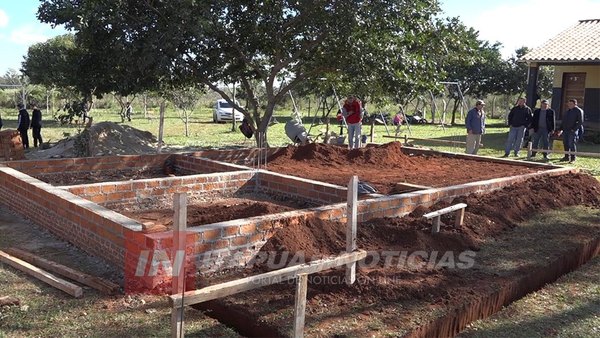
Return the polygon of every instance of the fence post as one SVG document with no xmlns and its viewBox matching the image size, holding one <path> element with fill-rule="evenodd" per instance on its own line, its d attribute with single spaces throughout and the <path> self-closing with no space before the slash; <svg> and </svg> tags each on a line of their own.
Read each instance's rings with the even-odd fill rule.
<svg viewBox="0 0 600 338">
<path fill-rule="evenodd" d="M 532 152 L 533 144 L 530 140 L 528 143 L 527 159 L 530 160 L 532 156 Z"/>
<path fill-rule="evenodd" d="M 173 252 L 172 257 L 173 261 L 172 268 L 172 294 L 178 294 L 185 292 L 185 271 L 186 259 L 185 254 L 186 240 L 187 206 L 187 193 L 175 193 L 173 196 L 174 216 L 173 231 Z M 171 337 L 176 338 L 184 337 L 184 320 L 183 316 L 184 306 L 172 308 L 171 321 Z"/>
<path fill-rule="evenodd" d="M 353 176 L 350 180 L 348 187 L 347 214 L 346 244 L 346 252 L 349 253 L 353 252 L 356 248 L 357 217 L 357 200 L 358 180 L 358 176 Z M 347 286 L 354 283 L 356 278 L 356 262 L 346 265 L 346 273 L 345 277 Z"/>
<path fill-rule="evenodd" d="M 307 286 L 308 274 L 303 273 L 298 275 L 296 292 L 295 297 L 294 322 L 293 331 L 294 329 L 293 338 L 303 338 L 305 319 L 306 300 L 307 294 Z"/>
</svg>

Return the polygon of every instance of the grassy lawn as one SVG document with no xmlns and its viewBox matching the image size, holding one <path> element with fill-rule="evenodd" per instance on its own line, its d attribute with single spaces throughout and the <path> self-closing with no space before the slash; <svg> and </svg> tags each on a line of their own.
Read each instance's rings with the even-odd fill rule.
<svg viewBox="0 0 600 338">
<path fill-rule="evenodd" d="M 556 282 L 512 304 L 500 312 L 485 320 L 481 320 L 474 323 L 459 336 L 462 337 L 502 338 L 515 337 L 600 337 L 600 257 L 596 257 L 578 270 L 562 277 Z"/>
<path fill-rule="evenodd" d="M 186 137 L 183 121 L 174 110 L 167 110 L 165 121 L 164 140 L 169 146 L 184 147 L 204 147 L 208 148 L 231 147 L 250 147 L 254 145 L 253 140 L 246 140 L 239 130 L 231 131 L 231 123 L 221 124 L 212 123 L 212 108 L 202 107 L 197 109 L 190 115 L 189 132 L 189 137 Z M 465 142 L 465 131 L 463 125 L 450 126 L 442 127 L 438 125 L 413 125 L 409 127 L 403 126 L 398 135 L 402 137 L 406 134 L 418 138 L 439 139 Z M 486 156 L 500 157 L 504 152 L 504 145 L 507 135 L 508 129 L 500 119 L 488 119 L 487 134 L 483 136 L 484 147 L 478 154 Z M 60 126 L 58 122 L 53 120 L 49 113 L 44 112 L 44 128 L 42 132 L 45 141 L 56 142 L 70 135 L 75 135 L 82 129 L 76 126 Z M 278 122 L 269 128 L 268 139 L 271 146 L 283 146 L 289 144 L 290 140 L 285 136 L 284 125 L 290 118 L 290 110 L 280 110 L 275 113 L 275 117 Z M 126 123 L 138 129 L 148 131 L 157 136 L 159 126 L 157 109 L 151 112 L 152 119 L 146 119 L 138 111 L 134 116 L 132 121 Z M 600 158 L 580 157 L 574 165 L 587 170 L 595 176 L 600 177 Z M 109 121 L 120 123 L 120 117 L 116 111 L 93 109 L 90 115 L 94 117 L 94 122 Z M 429 147 L 439 150 L 464 153 L 464 146 L 460 145 L 456 146 L 424 141 L 414 141 L 415 144 Z M 382 143 L 394 140 L 382 137 L 388 134 L 384 125 L 376 125 L 374 142 Z M 16 128 L 16 112 L 3 113 L 4 128 Z M 585 143 L 578 145 L 580 151 L 587 152 L 600 152 L 600 145 Z M 321 124 L 313 127 L 310 134 L 315 135 L 325 131 L 325 125 Z M 311 126 L 312 122 L 321 120 L 311 117 L 304 117 L 304 123 L 308 131 Z M 562 155 L 551 155 L 551 163 L 568 165 L 558 161 Z M 331 130 L 336 132 L 340 131 L 337 121 L 332 120 Z M 393 125 L 388 127 L 390 135 L 394 135 L 396 129 Z M 371 126 L 363 126 L 363 134 L 368 134 Z M 521 152 L 521 159 L 526 159 L 526 150 Z"/>
</svg>

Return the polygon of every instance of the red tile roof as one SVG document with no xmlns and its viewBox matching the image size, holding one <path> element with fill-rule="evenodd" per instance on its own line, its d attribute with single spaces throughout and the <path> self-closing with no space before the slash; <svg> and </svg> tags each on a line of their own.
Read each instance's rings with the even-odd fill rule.
<svg viewBox="0 0 600 338">
<path fill-rule="evenodd" d="M 567 29 L 548 41 L 540 47 L 534 49 L 522 57 L 521 61 L 546 63 L 544 62 L 567 63 L 576 63 L 583 62 L 600 63 L 600 19 L 593 19 L 589 20 L 581 20 L 575 25 Z"/>
</svg>

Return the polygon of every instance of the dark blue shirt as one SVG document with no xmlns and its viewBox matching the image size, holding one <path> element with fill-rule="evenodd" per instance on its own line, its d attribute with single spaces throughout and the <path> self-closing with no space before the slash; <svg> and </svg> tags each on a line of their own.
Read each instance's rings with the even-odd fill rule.
<svg viewBox="0 0 600 338">
<path fill-rule="evenodd" d="M 468 112 L 466 117 L 465 124 L 467 131 L 471 131 L 474 134 L 485 134 L 485 115 L 482 110 L 480 115 L 477 108 L 473 108 Z"/>
</svg>

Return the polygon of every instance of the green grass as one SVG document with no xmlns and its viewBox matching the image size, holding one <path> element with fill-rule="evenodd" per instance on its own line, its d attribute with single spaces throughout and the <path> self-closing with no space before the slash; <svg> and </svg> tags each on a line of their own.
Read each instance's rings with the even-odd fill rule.
<svg viewBox="0 0 600 338">
<path fill-rule="evenodd" d="M 490 318 L 474 322 L 459 336 L 464 337 L 482 338 L 537 337 L 600 337 L 600 257 L 596 257 L 578 270 L 562 277 L 556 282 L 515 302 Z"/>
<path fill-rule="evenodd" d="M 246 140 L 239 130 L 231 131 L 231 123 L 221 124 L 212 123 L 212 112 L 210 108 L 202 107 L 190 114 L 189 137 L 185 137 L 183 120 L 178 117 L 177 111 L 170 110 L 166 111 L 164 139 L 167 145 L 179 147 L 204 147 L 209 148 L 232 147 L 250 147 L 254 145 L 253 140 Z M 485 147 L 479 150 L 479 155 L 499 157 L 504 153 L 504 145 L 508 130 L 502 119 L 488 119 L 486 133 L 482 140 Z M 447 126 L 443 129 L 440 125 L 411 125 L 410 130 L 410 136 L 420 138 L 449 140 L 465 142 L 465 132 L 464 125 Z M 62 139 L 67 135 L 76 135 L 82 128 L 75 126 L 60 126 L 48 113 L 44 112 L 44 128 L 42 132 L 45 141 L 56 142 Z M 280 123 L 271 126 L 268 131 L 268 138 L 270 146 L 283 146 L 289 144 L 290 140 L 285 135 L 284 128 L 285 122 L 290 119 L 290 111 L 286 110 L 275 111 L 275 117 Z M 124 122 L 134 127 L 158 135 L 158 111 L 154 109 L 151 113 L 152 119 L 145 119 L 140 112 L 134 115 L 132 122 Z M 600 178 L 600 158 L 579 157 L 574 166 L 587 170 L 592 174 Z M 94 118 L 94 122 L 109 121 L 120 123 L 120 118 L 117 111 L 94 109 L 91 114 Z M 462 145 L 448 146 L 437 143 L 424 141 L 414 141 L 415 144 L 430 147 L 437 150 L 461 153 L 465 150 Z M 374 142 L 384 143 L 394 140 L 389 138 L 384 138 L 388 133 L 383 125 L 376 125 L 374 130 L 375 134 Z M 3 113 L 4 128 L 16 128 L 16 112 Z M 578 150 L 585 152 L 599 152 L 600 145 L 585 143 L 578 145 Z M 325 131 L 325 125 L 321 124 L 312 128 L 310 134 L 315 135 Z M 313 121 L 318 120 L 311 117 L 304 117 L 304 123 L 308 131 Z M 565 165 L 567 163 L 557 162 L 562 155 L 551 155 L 551 163 Z M 332 118 L 331 130 L 335 132 L 341 131 L 336 121 Z M 404 125 L 398 135 L 409 134 L 408 128 Z M 364 125 L 363 134 L 370 134 L 370 126 Z M 389 126 L 390 135 L 395 135 L 395 126 Z M 520 159 L 525 159 L 526 153 L 525 148 L 521 153 Z"/>
<path fill-rule="evenodd" d="M 170 335 L 170 309 L 166 297 L 150 296 L 104 296 L 92 290 L 85 290 L 83 299 L 75 299 L 6 265 L 0 264 L 0 282 L 2 286 L 0 296 L 9 295 L 21 300 L 20 306 L 0 307 L 0 337 L 166 337 Z M 198 311 L 187 307 L 184 315 L 186 336 L 207 337 L 240 337 L 235 332 Z"/>
</svg>

